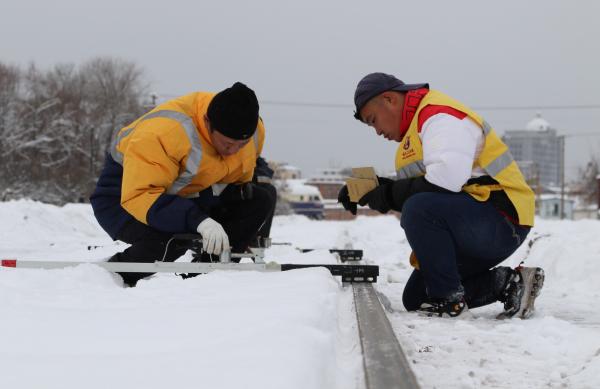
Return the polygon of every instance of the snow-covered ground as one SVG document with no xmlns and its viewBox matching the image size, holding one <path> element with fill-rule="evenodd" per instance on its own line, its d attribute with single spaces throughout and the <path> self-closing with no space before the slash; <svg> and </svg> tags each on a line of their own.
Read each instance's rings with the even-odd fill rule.
<svg viewBox="0 0 600 389">
<path fill-rule="evenodd" d="M 322 268 L 279 273 L 216 272 L 186 280 L 166 274 L 140 282 L 136 288 L 123 288 L 117 277 L 92 265 L 59 270 L 0 269 L 0 388 L 199 388 L 363 388 L 362 367 L 351 294 Z M 290 242 L 293 246 L 275 246 L 267 251 L 267 260 L 301 263 L 335 263 L 335 259 L 326 248 L 364 248 L 366 263 L 380 265 L 381 275 L 376 287 L 389 298 L 394 312 L 388 316 L 423 388 L 539 388 L 543 387 L 600 388 L 600 221 L 538 221 L 526 244 L 505 263 L 514 266 L 525 259 L 525 265 L 545 267 L 546 281 L 534 318 L 527 320 L 494 320 L 502 305 L 498 304 L 474 310 L 472 319 L 426 319 L 405 311 L 401 303 L 402 288 L 411 270 L 407 262 L 410 249 L 395 217 L 363 217 L 347 222 L 312 221 L 298 216 L 276 217 L 272 232 L 274 242 Z M 57 207 L 29 201 L 0 203 L 0 258 L 80 260 L 101 260 L 126 246 L 111 241 L 96 224 L 88 205 L 78 204 Z M 292 247 L 324 249 L 302 254 Z"/>
</svg>

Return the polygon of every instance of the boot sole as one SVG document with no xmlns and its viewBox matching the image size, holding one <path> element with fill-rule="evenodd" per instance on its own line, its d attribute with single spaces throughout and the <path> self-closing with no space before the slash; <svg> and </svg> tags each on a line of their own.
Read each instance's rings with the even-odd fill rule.
<svg viewBox="0 0 600 389">
<path fill-rule="evenodd" d="M 523 278 L 524 288 L 519 310 L 513 313 L 503 312 L 495 317 L 500 320 L 509 319 L 509 318 L 518 317 L 522 319 L 526 319 L 532 316 L 535 310 L 535 300 L 539 295 L 543 286 L 545 278 L 545 274 L 543 269 L 538 267 L 533 268 L 523 268 L 521 271 L 521 277 Z"/>
<path fill-rule="evenodd" d="M 524 269 L 521 272 L 524 282 L 525 289 L 523 295 L 520 311 L 515 315 L 523 319 L 526 319 L 532 316 L 535 310 L 534 304 L 536 299 L 540 294 L 544 284 L 545 276 L 544 269 L 537 267 L 536 268 Z"/>
</svg>

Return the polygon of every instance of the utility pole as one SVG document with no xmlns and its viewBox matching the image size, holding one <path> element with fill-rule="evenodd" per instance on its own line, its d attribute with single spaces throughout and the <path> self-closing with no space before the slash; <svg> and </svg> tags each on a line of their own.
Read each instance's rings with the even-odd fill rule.
<svg viewBox="0 0 600 389">
<path fill-rule="evenodd" d="M 565 194 L 565 135 L 559 136 L 560 158 L 560 184 L 561 188 L 560 203 L 560 218 L 561 220 L 565 218 L 564 206 Z"/>
<path fill-rule="evenodd" d="M 540 171 L 539 164 L 536 162 L 532 162 L 532 166 L 533 176 L 534 179 L 533 183 L 535 186 L 535 206 L 539 215 L 540 212 L 539 209 L 540 209 L 541 199 L 541 193 L 542 191 L 540 179 Z"/>
<path fill-rule="evenodd" d="M 596 177 L 598 185 L 597 201 L 598 207 L 597 214 L 597 218 L 600 219 L 600 174 Z"/>
</svg>

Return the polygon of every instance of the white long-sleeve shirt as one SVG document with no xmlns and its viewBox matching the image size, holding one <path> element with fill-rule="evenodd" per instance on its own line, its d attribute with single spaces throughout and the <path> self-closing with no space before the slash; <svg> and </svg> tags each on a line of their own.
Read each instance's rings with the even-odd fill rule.
<svg viewBox="0 0 600 389">
<path fill-rule="evenodd" d="M 467 115 L 462 119 L 446 113 L 437 113 L 426 120 L 422 125 L 420 136 L 423 147 L 423 160 L 426 170 L 425 178 L 430 182 L 453 192 L 459 192 L 461 188 L 470 178 L 486 175 L 482 169 L 474 166 L 474 162 L 479 156 L 483 148 L 484 137 L 482 129 L 471 119 Z"/>
</svg>

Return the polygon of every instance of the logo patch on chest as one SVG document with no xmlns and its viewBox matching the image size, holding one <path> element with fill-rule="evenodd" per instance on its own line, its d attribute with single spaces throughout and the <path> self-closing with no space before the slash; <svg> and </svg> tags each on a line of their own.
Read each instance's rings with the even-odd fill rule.
<svg viewBox="0 0 600 389">
<path fill-rule="evenodd" d="M 404 143 L 402 146 L 403 151 L 402 154 L 402 159 L 407 159 L 412 157 L 416 154 L 415 150 L 411 147 L 411 144 L 410 135 L 406 137 Z"/>
</svg>

